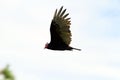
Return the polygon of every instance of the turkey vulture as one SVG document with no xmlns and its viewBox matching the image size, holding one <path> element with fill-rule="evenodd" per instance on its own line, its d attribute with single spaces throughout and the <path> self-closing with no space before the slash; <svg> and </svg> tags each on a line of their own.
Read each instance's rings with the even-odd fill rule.
<svg viewBox="0 0 120 80">
<path fill-rule="evenodd" d="M 69 46 L 69 45 L 71 41 L 71 32 L 69 28 L 70 28 L 71 23 L 70 18 L 68 18 L 66 17 L 70 14 L 69 13 L 65 14 L 66 10 L 65 8 L 63 11 L 63 5 L 59 10 L 58 12 L 56 8 L 56 10 L 54 14 L 54 16 L 51 23 L 50 29 L 51 39 L 50 43 L 46 43 L 45 46 L 45 48 L 53 50 L 74 50 L 72 49 L 78 50 L 82 50 L 80 49 L 74 48 Z"/>
</svg>

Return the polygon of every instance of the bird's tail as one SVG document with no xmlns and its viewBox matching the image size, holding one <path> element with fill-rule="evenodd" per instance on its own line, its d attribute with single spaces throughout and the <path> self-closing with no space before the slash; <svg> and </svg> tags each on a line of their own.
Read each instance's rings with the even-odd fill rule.
<svg viewBox="0 0 120 80">
<path fill-rule="evenodd" d="M 76 48 L 72 48 L 79 51 L 81 51 L 81 49 Z"/>
</svg>

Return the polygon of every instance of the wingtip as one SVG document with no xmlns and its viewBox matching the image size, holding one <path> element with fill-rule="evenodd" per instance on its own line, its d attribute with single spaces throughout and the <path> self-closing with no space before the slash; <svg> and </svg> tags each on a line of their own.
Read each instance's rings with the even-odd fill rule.
<svg viewBox="0 0 120 80">
<path fill-rule="evenodd" d="M 65 7 L 63 6 L 62 4 L 61 8 Z"/>
</svg>

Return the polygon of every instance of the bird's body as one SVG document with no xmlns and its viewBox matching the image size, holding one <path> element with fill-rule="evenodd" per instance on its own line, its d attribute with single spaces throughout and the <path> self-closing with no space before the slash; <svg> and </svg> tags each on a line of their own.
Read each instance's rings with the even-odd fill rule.
<svg viewBox="0 0 120 80">
<path fill-rule="evenodd" d="M 70 23 L 71 25 L 70 20 L 70 18 L 65 18 L 70 14 L 64 14 L 66 10 L 65 8 L 62 12 L 63 7 L 63 5 L 57 13 L 57 9 L 56 9 L 53 19 L 51 23 L 50 29 L 51 39 L 50 43 L 47 43 L 45 46 L 45 48 L 55 50 L 73 50 L 71 49 L 81 50 L 79 49 L 73 48 L 69 46 L 69 45 L 71 41 L 71 32 L 69 28 L 70 28 Z"/>
</svg>

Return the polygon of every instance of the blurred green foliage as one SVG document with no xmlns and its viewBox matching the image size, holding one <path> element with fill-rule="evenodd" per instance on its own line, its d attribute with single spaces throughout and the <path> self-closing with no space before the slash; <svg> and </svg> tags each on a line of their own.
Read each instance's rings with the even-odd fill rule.
<svg viewBox="0 0 120 80">
<path fill-rule="evenodd" d="M 9 71 L 9 66 L 8 64 L 5 68 L 0 71 L 0 74 L 4 76 L 4 80 L 15 80 L 14 77 L 14 76 L 10 70 Z"/>
</svg>

